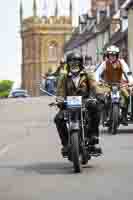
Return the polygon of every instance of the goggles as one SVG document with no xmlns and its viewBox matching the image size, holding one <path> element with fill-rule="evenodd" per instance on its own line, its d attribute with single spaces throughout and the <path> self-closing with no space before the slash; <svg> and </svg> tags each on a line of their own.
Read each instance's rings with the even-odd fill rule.
<svg viewBox="0 0 133 200">
<path fill-rule="evenodd" d="M 115 52 L 108 52 L 107 55 L 112 56 L 117 56 L 119 54 Z"/>
<path fill-rule="evenodd" d="M 71 72 L 74 73 L 81 71 L 80 70 L 80 65 L 81 64 L 77 63 L 71 62 L 73 63 L 69 63 L 70 69 Z"/>
</svg>

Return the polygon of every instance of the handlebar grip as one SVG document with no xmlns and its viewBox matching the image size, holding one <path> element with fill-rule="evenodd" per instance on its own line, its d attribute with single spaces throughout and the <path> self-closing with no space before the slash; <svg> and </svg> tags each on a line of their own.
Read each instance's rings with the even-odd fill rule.
<svg viewBox="0 0 133 200">
<path fill-rule="evenodd" d="M 47 105 L 51 107 L 53 106 L 56 106 L 57 104 L 53 102 Z"/>
</svg>

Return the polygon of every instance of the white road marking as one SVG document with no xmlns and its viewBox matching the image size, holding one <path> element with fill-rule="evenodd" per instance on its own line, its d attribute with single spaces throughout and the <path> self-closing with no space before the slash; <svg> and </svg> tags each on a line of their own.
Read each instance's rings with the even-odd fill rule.
<svg viewBox="0 0 133 200">
<path fill-rule="evenodd" d="M 4 147 L 0 147 L 0 157 L 4 156 L 4 155 L 10 151 L 18 145 L 18 142 L 22 142 L 20 141 L 26 137 L 30 136 L 30 134 L 27 134 L 27 131 L 26 134 L 21 137 L 22 138 L 17 139 L 15 143 L 9 144 L 5 145 L 7 144 L 3 145 L 2 146 Z"/>
<path fill-rule="evenodd" d="M 11 146 L 7 145 L 1 149 L 0 152 L 0 157 L 7 153 L 9 151 L 10 147 Z"/>
</svg>

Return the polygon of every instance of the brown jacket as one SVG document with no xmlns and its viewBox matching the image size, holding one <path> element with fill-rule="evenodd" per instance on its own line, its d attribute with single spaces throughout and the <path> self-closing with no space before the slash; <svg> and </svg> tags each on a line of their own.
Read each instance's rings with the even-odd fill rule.
<svg viewBox="0 0 133 200">
<path fill-rule="evenodd" d="M 121 81 L 123 72 L 121 63 L 119 62 L 121 61 L 118 61 L 114 64 L 110 63 L 108 60 L 106 63 L 106 68 L 104 72 L 103 73 L 103 77 L 105 81 L 110 82 L 117 82 Z"/>
<path fill-rule="evenodd" d="M 55 95 L 64 97 L 69 96 L 83 96 L 90 92 L 89 91 L 91 87 L 91 81 L 95 79 L 94 78 L 92 74 L 90 74 L 90 76 L 87 74 L 83 72 L 80 73 L 80 78 L 79 83 L 77 89 L 75 86 L 74 82 L 73 82 L 71 74 L 66 74 L 68 75 L 61 76 L 58 82 L 57 89 L 57 94 Z"/>
</svg>

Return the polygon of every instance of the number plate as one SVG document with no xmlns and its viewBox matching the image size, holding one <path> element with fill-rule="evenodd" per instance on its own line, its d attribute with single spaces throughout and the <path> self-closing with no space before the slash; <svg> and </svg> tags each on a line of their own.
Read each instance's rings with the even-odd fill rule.
<svg viewBox="0 0 133 200">
<path fill-rule="evenodd" d="M 67 107 L 70 108 L 80 108 L 82 104 L 82 96 L 68 96 L 67 99 Z"/>
</svg>

